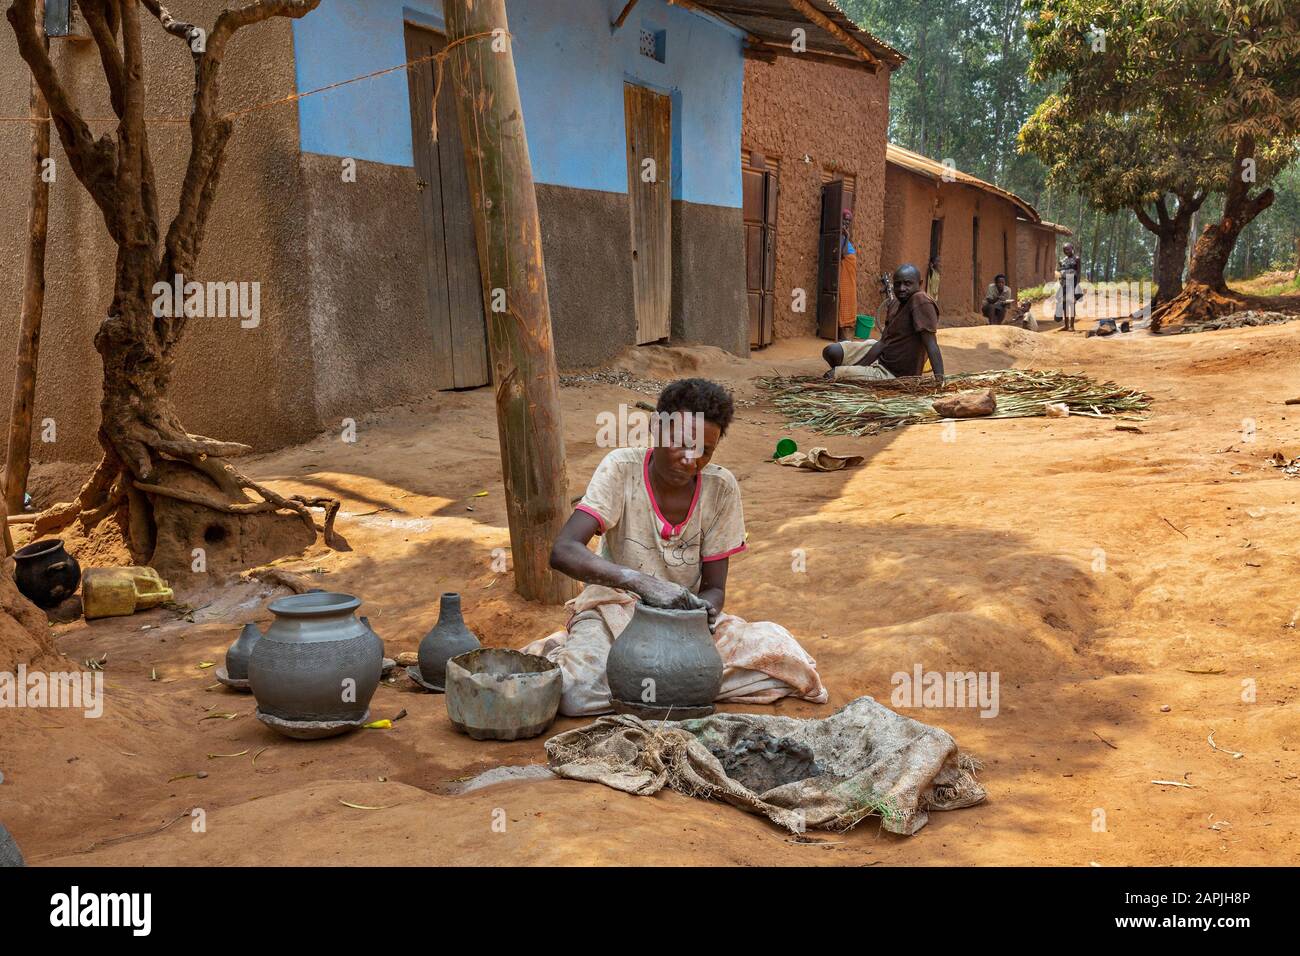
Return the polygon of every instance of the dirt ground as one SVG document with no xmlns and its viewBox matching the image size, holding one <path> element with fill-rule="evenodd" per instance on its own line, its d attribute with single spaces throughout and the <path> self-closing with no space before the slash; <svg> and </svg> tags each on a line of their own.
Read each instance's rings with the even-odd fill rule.
<svg viewBox="0 0 1300 956">
<path fill-rule="evenodd" d="M 66 710 L 0 710 L 0 816 L 33 864 L 814 864 L 1039 864 L 1073 866 L 1300 863 L 1300 596 L 1299 483 L 1266 463 L 1274 450 L 1300 456 L 1300 381 L 1296 376 L 1299 323 L 1157 339 L 1142 333 L 1105 340 L 989 326 L 943 330 L 940 340 L 950 372 L 1019 366 L 1073 370 L 1145 389 L 1156 401 L 1141 433 L 1117 431 L 1113 421 L 1084 418 L 960 422 L 950 443 L 939 426 L 916 426 L 864 439 L 824 438 L 786 428 L 772 408 L 745 403 L 715 458 L 741 481 L 751 550 L 731 563 L 727 610 L 786 624 L 815 657 L 832 697 L 827 705 L 783 701 L 770 710 L 797 717 L 820 717 L 864 693 L 888 702 L 895 671 L 998 671 L 1001 710 L 991 719 L 972 709 L 912 709 L 903 712 L 946 729 L 983 762 L 986 804 L 940 815 L 911 839 L 884 834 L 872 823 L 800 844 L 764 820 L 725 805 L 673 795 L 633 797 L 591 783 L 526 779 L 458 793 L 464 781 L 491 768 L 542 763 L 542 741 L 475 743 L 449 727 L 442 697 L 419 693 L 405 678 L 376 692 L 373 715 L 410 714 L 393 727 L 313 743 L 283 739 L 252 717 L 253 700 L 215 685 L 211 669 L 245 620 L 269 621 L 265 591 L 252 584 L 204 591 L 182 581 L 197 624 L 168 611 L 57 627 L 57 647 L 75 662 L 107 654 L 105 715 L 92 721 Z M 440 591 L 462 591 L 468 623 L 488 645 L 518 647 L 563 625 L 564 610 L 524 603 L 493 569 L 493 549 L 508 547 L 491 393 L 485 388 L 362 417 L 355 445 L 332 435 L 252 461 L 252 474 L 281 490 L 340 495 L 351 553 L 316 549 L 283 565 L 318 575 L 322 587 L 358 594 L 390 653 L 412 650 L 435 619 Z M 758 375 L 818 369 L 819 341 L 784 341 L 744 362 L 711 350 L 638 349 L 624 364 L 649 380 L 699 373 L 725 381 L 748 403 Z M 605 450 L 595 447 L 596 414 L 646 396 L 607 383 L 562 390 L 571 494 L 578 495 Z M 868 458 L 860 469 L 820 475 L 766 462 L 781 436 Z M 806 573 L 792 571 L 792 550 L 805 549 Z M 202 808 L 207 830 L 196 833 L 190 809 Z"/>
</svg>

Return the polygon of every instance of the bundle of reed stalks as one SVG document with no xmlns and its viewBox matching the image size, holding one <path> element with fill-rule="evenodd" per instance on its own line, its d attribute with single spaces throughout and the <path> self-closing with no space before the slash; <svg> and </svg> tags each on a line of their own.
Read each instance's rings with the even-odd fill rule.
<svg viewBox="0 0 1300 956">
<path fill-rule="evenodd" d="M 933 409 L 932 400 L 938 396 L 973 390 L 992 389 L 997 397 L 997 409 L 985 418 L 1007 418 L 1043 416 L 1048 405 L 1064 404 L 1072 415 L 1140 420 L 1152 400 L 1141 391 L 1054 370 L 1009 369 L 948 376 L 941 387 L 927 376 L 875 381 L 833 381 L 812 377 L 780 377 L 761 379 L 758 384 L 768 392 L 769 399 L 792 426 L 807 428 L 826 435 L 868 435 L 904 425 L 931 423 L 944 420 Z"/>
</svg>

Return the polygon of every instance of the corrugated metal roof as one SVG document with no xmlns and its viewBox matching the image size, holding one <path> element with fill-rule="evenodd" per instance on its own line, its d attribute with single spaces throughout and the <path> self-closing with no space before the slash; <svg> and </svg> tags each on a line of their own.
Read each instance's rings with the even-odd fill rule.
<svg viewBox="0 0 1300 956">
<path fill-rule="evenodd" d="M 1016 205 L 1031 223 L 1037 224 L 1041 222 L 1041 217 L 1031 204 L 1016 195 L 997 186 L 954 168 L 949 167 L 931 158 L 890 143 L 886 146 L 886 161 L 932 179 L 941 179 L 946 175 L 954 181 L 991 193 Z"/>
<path fill-rule="evenodd" d="M 805 31 L 807 50 L 811 52 L 856 59 L 869 66 L 868 57 L 894 71 L 907 59 L 903 54 L 858 25 L 841 10 L 836 0 L 667 0 L 684 7 L 695 8 L 730 23 L 748 35 L 751 44 L 754 48 L 790 52 L 793 28 L 799 27 Z M 816 22 L 817 18 L 798 8 L 805 4 L 841 32 L 840 36 Z"/>
</svg>

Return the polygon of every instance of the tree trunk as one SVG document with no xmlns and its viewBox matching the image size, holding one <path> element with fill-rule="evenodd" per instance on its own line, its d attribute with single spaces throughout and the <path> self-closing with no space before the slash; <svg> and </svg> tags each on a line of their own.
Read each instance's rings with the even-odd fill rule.
<svg viewBox="0 0 1300 956">
<path fill-rule="evenodd" d="M 1142 206 L 1134 206 L 1133 210 L 1140 223 L 1157 237 L 1153 277 L 1156 287 L 1151 307 L 1155 309 L 1177 297 L 1182 290 L 1182 277 L 1191 228 L 1205 199 L 1205 194 L 1177 195 L 1178 206 L 1173 216 L 1169 215 L 1165 197 L 1160 197 L 1155 204 L 1156 218 L 1152 218 Z"/>
<path fill-rule="evenodd" d="M 70 168 L 96 204 L 117 250 L 113 297 L 94 337 L 104 370 L 99 439 L 105 455 L 73 503 L 58 505 L 34 518 L 36 536 L 60 529 L 78 519 L 86 529 L 113 515 L 128 524 L 132 559 L 141 564 L 157 558 L 154 502 L 171 498 L 199 508 L 205 526 L 216 512 L 229 516 L 271 516 L 276 512 L 292 512 L 305 524 L 313 541 L 317 530 L 309 508 L 324 508 L 326 543 L 342 543 L 331 530 L 339 504 L 336 499 L 281 496 L 241 475 L 224 458 L 249 451 L 248 446 L 187 434 L 166 397 L 174 354 L 188 320 L 182 311 L 154 315 L 152 287 L 160 280 L 187 279 L 195 270 L 233 121 L 218 111 L 218 75 L 227 43 L 238 29 L 276 17 L 299 18 L 315 8 L 321 0 L 260 0 L 220 11 L 210 31 L 177 20 L 156 0 L 121 0 L 112 4 L 81 2 L 79 8 L 98 53 L 110 105 L 118 120 L 115 132 L 95 139 L 50 59 L 36 0 L 11 0 L 6 16 L 13 29 L 19 50 L 46 102 Z M 193 62 L 194 84 L 189 125 L 190 149 L 174 217 L 163 240 L 160 229 L 157 188 L 146 128 L 142 15 L 154 18 L 164 31 L 184 43 Z M 194 541 L 180 520 L 168 535 L 172 558 L 189 568 Z M 259 529 L 253 536 L 254 550 L 285 536 Z M 226 549 L 241 561 L 246 551 L 240 546 Z M 256 491 L 261 501 L 250 500 L 244 490 Z"/>
<path fill-rule="evenodd" d="M 1185 285 L 1180 294 L 1153 314 L 1151 329 L 1156 332 L 1169 327 L 1203 322 L 1244 307 L 1244 300 L 1227 288 L 1225 277 L 1226 268 L 1242 229 L 1274 201 L 1273 189 L 1266 189 L 1254 198 L 1249 197 L 1250 183 L 1243 180 L 1243 169 L 1246 160 L 1255 156 L 1254 137 L 1246 133 L 1238 139 L 1230 172 L 1222 216 L 1203 230 L 1195 243 Z"/>
<path fill-rule="evenodd" d="M 570 511 L 557 375 L 537 205 L 504 0 L 443 0 L 449 38 L 452 84 L 457 100 L 484 292 L 496 402 L 498 431 L 517 591 L 525 598 L 557 605 L 575 592 L 573 581 L 549 567 L 550 549 Z"/>
<path fill-rule="evenodd" d="M 14 546 L 9 527 L 8 520 L 8 511 L 2 498 L 0 498 L 0 559 L 5 558 L 12 554 L 14 550 Z"/>
<path fill-rule="evenodd" d="M 22 304 L 3 487 L 0 491 L 9 513 L 22 514 L 30 464 L 30 451 L 40 333 L 45 287 L 45 263 L 49 197 L 49 184 L 44 178 L 44 164 L 50 153 L 50 127 L 48 106 L 34 77 L 31 82 L 29 111 L 32 122 L 28 228 Z M 44 0 L 36 0 L 37 24 L 44 24 Z"/>
<path fill-rule="evenodd" d="M 1182 274 L 1189 236 L 1188 223 L 1184 222 L 1181 229 L 1173 222 L 1161 233 L 1157 234 L 1157 243 L 1154 278 L 1157 287 L 1152 304 L 1153 308 L 1176 297 L 1182 290 Z"/>
<path fill-rule="evenodd" d="M 1249 197 L 1250 183 L 1243 181 L 1243 166 L 1246 159 L 1254 158 L 1255 148 L 1253 136 L 1243 135 L 1238 139 L 1222 215 L 1218 221 L 1208 225 L 1196 241 L 1188 274 L 1188 285 L 1202 286 L 1224 295 L 1228 294 L 1225 278 L 1226 267 L 1242 229 L 1272 204 L 1274 197 L 1273 189 L 1267 189 L 1253 199 Z"/>
</svg>

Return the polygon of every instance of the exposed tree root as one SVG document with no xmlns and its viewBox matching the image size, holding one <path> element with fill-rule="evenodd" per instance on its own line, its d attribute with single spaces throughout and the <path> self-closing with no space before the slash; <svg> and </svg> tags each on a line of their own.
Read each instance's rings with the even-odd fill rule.
<svg viewBox="0 0 1300 956">
<path fill-rule="evenodd" d="M 1225 288 L 1218 289 L 1202 283 L 1189 282 L 1178 295 L 1153 311 L 1151 325 L 1152 332 L 1170 331 L 1177 327 L 1208 321 L 1223 315 L 1250 307 L 1248 298 L 1231 292 Z"/>
<path fill-rule="evenodd" d="M 209 478 L 229 500 L 183 488 L 147 481 L 128 472 L 112 455 L 106 455 L 74 501 L 60 503 L 36 515 L 18 517 L 10 522 L 33 524 L 33 537 L 55 533 L 77 522 L 86 532 L 127 505 L 133 559 L 147 564 L 153 549 L 152 498 L 166 497 L 234 516 L 286 512 L 296 514 L 313 534 L 321 533 L 327 546 L 339 550 L 350 550 L 346 540 L 333 529 L 341 503 L 337 498 L 299 495 L 283 496 L 245 476 L 223 459 L 205 454 L 212 447 L 230 448 L 234 443 L 211 442 L 194 435 L 192 442 L 167 442 L 167 450 L 178 454 L 162 456 L 166 460 L 179 460 Z M 323 524 L 313 520 L 312 508 L 324 511 Z M 261 500 L 250 499 L 245 491 L 254 492 Z M 149 474 L 156 472 L 151 455 Z M 248 446 L 235 446 L 236 454 Z"/>
<path fill-rule="evenodd" d="M 272 567 L 261 567 L 248 570 L 240 576 L 246 580 L 256 580 L 273 585 L 285 587 L 299 594 L 308 592 L 316 587 L 315 583 L 303 575 L 280 568 Z"/>
</svg>

